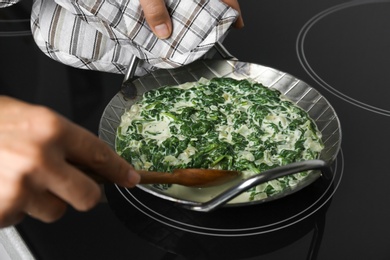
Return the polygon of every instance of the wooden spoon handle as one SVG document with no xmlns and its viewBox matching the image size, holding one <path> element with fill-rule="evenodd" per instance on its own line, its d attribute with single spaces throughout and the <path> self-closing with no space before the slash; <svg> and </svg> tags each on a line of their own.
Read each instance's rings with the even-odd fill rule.
<svg viewBox="0 0 390 260">
<path fill-rule="evenodd" d="M 162 172 L 155 172 L 151 171 L 137 170 L 141 177 L 140 184 L 153 184 L 157 183 L 164 184 L 173 184 L 177 183 L 177 181 L 175 177 L 177 176 L 174 174 Z"/>
<path fill-rule="evenodd" d="M 141 177 L 140 182 L 140 184 L 153 184 L 157 183 L 164 184 L 172 184 L 176 183 L 175 180 L 175 176 L 174 174 L 159 172 L 146 171 L 142 170 L 137 170 Z M 81 170 L 92 179 L 98 183 L 101 184 L 107 184 L 112 183 L 112 182 L 103 176 L 97 174 L 91 170 L 90 169 L 78 167 Z"/>
</svg>

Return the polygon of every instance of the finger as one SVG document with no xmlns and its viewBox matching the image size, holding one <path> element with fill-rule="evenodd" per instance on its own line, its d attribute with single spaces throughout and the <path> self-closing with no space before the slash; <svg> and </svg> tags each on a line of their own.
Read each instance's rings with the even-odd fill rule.
<svg viewBox="0 0 390 260">
<path fill-rule="evenodd" d="M 170 17 L 164 0 L 140 0 L 140 4 L 143 10 L 145 18 L 148 24 L 154 33 L 158 38 L 163 39 L 169 38 L 172 32 L 172 25 Z"/>
<path fill-rule="evenodd" d="M 122 186 L 128 187 L 132 187 L 139 183 L 140 179 L 139 175 L 129 163 L 113 151 L 108 145 L 91 133 L 84 129 L 74 124 L 68 126 L 68 129 L 66 135 L 63 139 L 64 145 L 66 152 L 66 158 L 71 162 L 87 167 L 107 179 Z"/>
<path fill-rule="evenodd" d="M 80 171 L 64 161 L 63 163 L 57 163 L 54 170 L 49 170 L 44 179 L 45 184 L 41 184 L 41 186 L 46 187 L 50 192 L 61 200 L 73 206 L 76 210 L 83 211 L 89 210 L 97 204 L 101 197 L 101 191 L 98 185 L 92 180 Z M 50 199 L 52 203 L 57 203 L 52 197 Z M 48 195 L 45 195 L 45 199 L 49 200 Z"/>
<path fill-rule="evenodd" d="M 242 16 L 240 7 L 238 1 L 239 0 L 221 0 L 225 3 L 237 11 L 238 11 L 239 15 L 233 26 L 235 28 L 239 29 L 245 26 L 244 25 L 244 24 Z"/>
<path fill-rule="evenodd" d="M 4 203 L 4 201 L 0 201 L 0 228 L 7 227 L 13 225 L 14 225 L 22 221 L 25 216 L 26 215 L 22 212 L 22 208 L 17 205 L 9 205 L 8 203 Z"/>
<path fill-rule="evenodd" d="M 1 186 L 0 193 L 0 228 L 5 227 L 19 223 L 23 219 L 25 215 L 23 212 L 25 205 L 26 198 L 28 198 L 28 195 L 26 191 L 23 186 L 19 185 L 14 185 L 14 183 L 9 181 L 8 177 L 0 174 L 0 188 Z"/>
<path fill-rule="evenodd" d="M 24 219 L 25 215 L 23 212 L 18 212 L 20 211 L 14 212 L 10 212 L 5 210 L 0 207 L 0 228 L 3 228 L 8 226 L 15 225 L 19 223 Z"/>
<path fill-rule="evenodd" d="M 67 204 L 56 196 L 51 193 L 47 191 L 43 191 L 41 192 L 36 192 L 31 194 L 30 198 L 26 207 L 25 208 L 25 212 L 30 216 L 34 218 L 48 223 L 53 222 L 57 220 L 62 217 L 65 213 L 67 208 Z"/>
</svg>

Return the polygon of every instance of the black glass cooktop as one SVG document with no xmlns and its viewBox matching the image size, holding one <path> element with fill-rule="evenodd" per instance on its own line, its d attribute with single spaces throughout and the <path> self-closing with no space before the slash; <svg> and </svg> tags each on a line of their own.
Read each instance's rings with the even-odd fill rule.
<svg viewBox="0 0 390 260">
<path fill-rule="evenodd" d="M 105 187 L 109 203 L 102 204 L 90 212 L 81 214 L 70 208 L 64 218 L 52 224 L 47 224 L 28 218 L 16 227 L 37 259 L 276 259 L 389 259 L 390 229 L 388 222 L 390 218 L 390 195 L 387 145 L 390 126 L 389 78 L 390 58 L 390 1 L 358 0 L 353 1 L 331 0 L 322 1 L 296 0 L 246 0 L 240 2 L 245 19 L 245 29 L 231 31 L 223 45 L 240 60 L 272 67 L 287 72 L 308 83 L 326 97 L 336 110 L 342 125 L 342 148 L 333 166 L 337 178 L 330 183 L 320 179 L 308 187 L 286 198 L 254 206 L 238 208 L 225 208 L 209 213 L 191 212 L 136 189 L 128 193 L 113 185 Z M 124 76 L 74 69 L 51 60 L 38 50 L 27 28 L 31 1 L 25 0 L 20 4 L 0 11 L 0 45 L 1 63 L 0 93 L 48 106 L 97 134 L 100 118 L 106 105 L 120 88 Z"/>
</svg>

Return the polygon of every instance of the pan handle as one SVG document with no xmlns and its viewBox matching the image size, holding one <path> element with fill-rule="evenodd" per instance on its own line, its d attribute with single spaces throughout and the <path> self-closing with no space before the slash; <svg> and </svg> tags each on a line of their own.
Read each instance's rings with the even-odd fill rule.
<svg viewBox="0 0 390 260">
<path fill-rule="evenodd" d="M 137 94 L 137 90 L 135 86 L 134 86 L 132 82 L 134 79 L 135 72 L 138 64 L 139 60 L 137 56 L 133 55 L 130 60 L 129 65 L 124 78 L 121 88 L 121 92 L 124 96 L 124 97 L 128 99 L 132 99 L 136 98 Z M 232 60 L 238 60 L 233 55 L 229 53 L 227 49 L 220 42 L 216 42 L 214 46 L 213 45 L 214 48 L 223 59 Z"/>
<path fill-rule="evenodd" d="M 123 82 L 124 83 L 130 79 L 134 79 L 133 78 L 135 74 L 136 69 L 139 62 L 139 60 L 137 56 L 133 55 L 129 63 L 128 70 L 126 72 Z"/>
<path fill-rule="evenodd" d="M 123 81 L 121 87 L 120 91 L 123 95 L 125 99 L 135 99 L 137 96 L 137 89 L 132 82 L 133 82 L 136 69 L 139 62 L 139 60 L 137 56 L 133 55 L 130 60 L 128 70 L 127 70 Z"/>
<path fill-rule="evenodd" d="M 214 47 L 219 54 L 223 59 L 232 60 L 239 60 L 231 54 L 229 52 L 222 44 L 223 43 L 217 42 L 216 43 L 214 46 Z"/>
<path fill-rule="evenodd" d="M 124 83 L 130 79 L 134 79 L 133 78 L 135 74 L 136 68 L 139 62 L 139 60 L 137 56 L 133 55 L 129 63 L 128 69 L 126 72 L 123 82 Z M 236 60 L 238 59 L 232 55 L 220 42 L 215 42 L 217 43 L 213 46 L 215 49 L 223 59 Z"/>
<path fill-rule="evenodd" d="M 309 160 L 305 161 L 297 162 L 283 166 L 268 170 L 253 176 L 249 178 L 244 180 L 223 192 L 209 201 L 201 203 L 202 202 L 191 202 L 187 204 L 181 205 L 182 207 L 196 211 L 207 212 L 214 210 L 222 206 L 243 192 L 255 186 L 259 185 L 268 181 L 296 173 L 304 171 L 313 170 L 320 170 L 322 173 L 322 177 L 328 179 L 332 178 L 333 173 L 328 163 L 322 160 Z"/>
</svg>

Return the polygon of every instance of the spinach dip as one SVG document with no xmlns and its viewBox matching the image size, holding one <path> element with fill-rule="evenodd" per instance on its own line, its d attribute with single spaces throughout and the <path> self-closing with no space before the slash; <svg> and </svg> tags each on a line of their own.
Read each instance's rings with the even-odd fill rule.
<svg viewBox="0 0 390 260">
<path fill-rule="evenodd" d="M 166 86 L 144 93 L 141 99 L 122 115 L 120 125 L 117 130 L 116 151 L 137 169 L 170 172 L 176 168 L 210 168 L 242 171 L 244 178 L 272 168 L 303 160 L 317 159 L 323 147 L 321 135 L 313 121 L 306 112 L 278 92 L 252 80 L 238 80 L 230 78 L 215 78 L 210 80 L 205 79 L 176 86 Z M 262 184 L 247 191 L 249 200 L 258 200 L 277 194 L 288 188 L 292 188 L 307 176 L 309 172 L 301 172 Z M 162 190 L 169 189 L 169 185 L 159 184 L 155 186 Z"/>
</svg>

